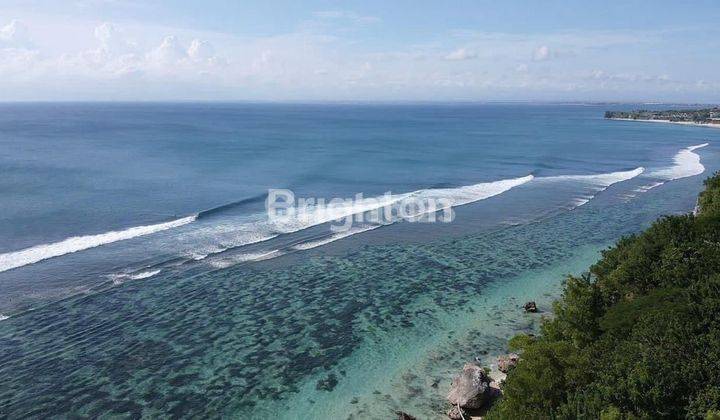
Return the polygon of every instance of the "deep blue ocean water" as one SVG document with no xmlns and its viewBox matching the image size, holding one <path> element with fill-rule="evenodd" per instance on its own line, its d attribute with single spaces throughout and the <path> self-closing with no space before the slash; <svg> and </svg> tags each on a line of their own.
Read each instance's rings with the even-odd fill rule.
<svg viewBox="0 0 720 420">
<path fill-rule="evenodd" d="M 640 105 L 548 105 L 130 104 L 0 104 L 0 320 L 0 416 L 227 416 L 239 418 L 385 418 L 397 408 L 428 418 L 444 413 L 443 396 L 453 372 L 477 355 L 502 351 L 511 334 L 536 327 L 538 321 L 516 310 L 524 299 L 534 299 L 546 308 L 558 294 L 564 274 L 584 272 L 604 248 L 625 234 L 637 232 L 661 215 L 691 211 L 704 178 L 720 167 L 720 129 L 604 120 L 604 110 L 636 108 Z M 362 224 L 343 234 L 331 230 L 327 219 L 314 215 L 281 228 L 268 222 L 263 204 L 269 188 L 290 188 L 297 196 L 323 198 L 380 197 L 387 192 L 450 200 L 456 215 L 452 223 L 409 223 Z"/>
</svg>

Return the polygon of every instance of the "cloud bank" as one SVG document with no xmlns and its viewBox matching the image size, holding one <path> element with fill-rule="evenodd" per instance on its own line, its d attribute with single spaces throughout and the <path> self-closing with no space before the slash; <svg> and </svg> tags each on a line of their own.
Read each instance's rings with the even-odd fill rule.
<svg viewBox="0 0 720 420">
<path fill-rule="evenodd" d="M 424 44 L 399 45 L 393 48 L 361 44 L 352 30 L 367 30 L 383 23 L 380 19 L 346 11 L 320 11 L 293 32 L 270 36 L 250 36 L 125 23 L 76 21 L 66 23 L 11 20 L 0 24 L 0 88 L 4 100 L 171 100 L 175 99 L 230 100 L 466 100 L 520 99 L 567 100 L 700 100 L 720 97 L 720 79 L 711 73 L 690 76 L 665 65 L 649 66 L 647 56 L 654 56 L 671 35 L 654 32 L 566 32 L 539 34 L 488 33 L 469 30 L 457 30 Z"/>
</svg>

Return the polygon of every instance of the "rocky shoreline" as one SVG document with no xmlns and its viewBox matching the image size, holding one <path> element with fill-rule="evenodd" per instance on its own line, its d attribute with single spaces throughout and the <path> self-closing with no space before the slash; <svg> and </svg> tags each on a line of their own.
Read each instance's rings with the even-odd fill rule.
<svg viewBox="0 0 720 420">
<path fill-rule="evenodd" d="M 452 420 L 481 420 L 498 398 L 502 396 L 502 387 L 509 371 L 513 369 L 521 359 L 520 355 L 516 353 L 494 354 L 496 362 L 490 366 L 482 366 L 479 356 L 472 361 L 466 362 L 459 373 L 452 378 L 450 389 L 446 397 L 449 407 L 447 413 L 447 417 Z M 520 308 L 526 312 L 533 314 L 538 312 L 537 304 L 533 301 L 529 301 Z M 398 420 L 417 420 L 412 414 L 402 411 L 396 411 Z"/>
</svg>

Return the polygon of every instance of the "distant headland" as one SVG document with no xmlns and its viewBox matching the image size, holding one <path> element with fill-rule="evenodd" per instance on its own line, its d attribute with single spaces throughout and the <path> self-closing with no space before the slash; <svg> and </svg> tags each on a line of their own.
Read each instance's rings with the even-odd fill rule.
<svg viewBox="0 0 720 420">
<path fill-rule="evenodd" d="M 640 121 L 649 122 L 660 122 L 691 125 L 702 125 L 716 128 L 720 128 L 720 107 L 712 107 L 714 108 L 671 110 L 638 110 L 626 112 L 624 111 L 608 111 L 604 114 L 607 119 Z"/>
</svg>

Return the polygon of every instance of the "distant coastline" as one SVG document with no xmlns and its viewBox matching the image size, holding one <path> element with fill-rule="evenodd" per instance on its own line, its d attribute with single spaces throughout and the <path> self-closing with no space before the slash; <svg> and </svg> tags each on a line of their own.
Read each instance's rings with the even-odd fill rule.
<svg viewBox="0 0 720 420">
<path fill-rule="evenodd" d="M 663 123 L 683 125 L 693 126 L 697 126 L 713 128 L 720 128 L 720 123 L 710 123 L 687 121 L 673 121 L 665 119 L 646 119 L 624 118 L 620 118 L 613 117 L 609 118 L 605 118 L 610 120 L 625 121 L 643 122 L 652 123 Z"/>
<path fill-rule="evenodd" d="M 685 125 L 704 126 L 716 128 L 720 128 L 720 107 L 712 107 L 714 108 L 669 110 L 636 110 L 628 112 L 622 111 L 606 111 L 605 118 L 608 119 L 630 121 L 653 122 L 671 123 Z"/>
</svg>

